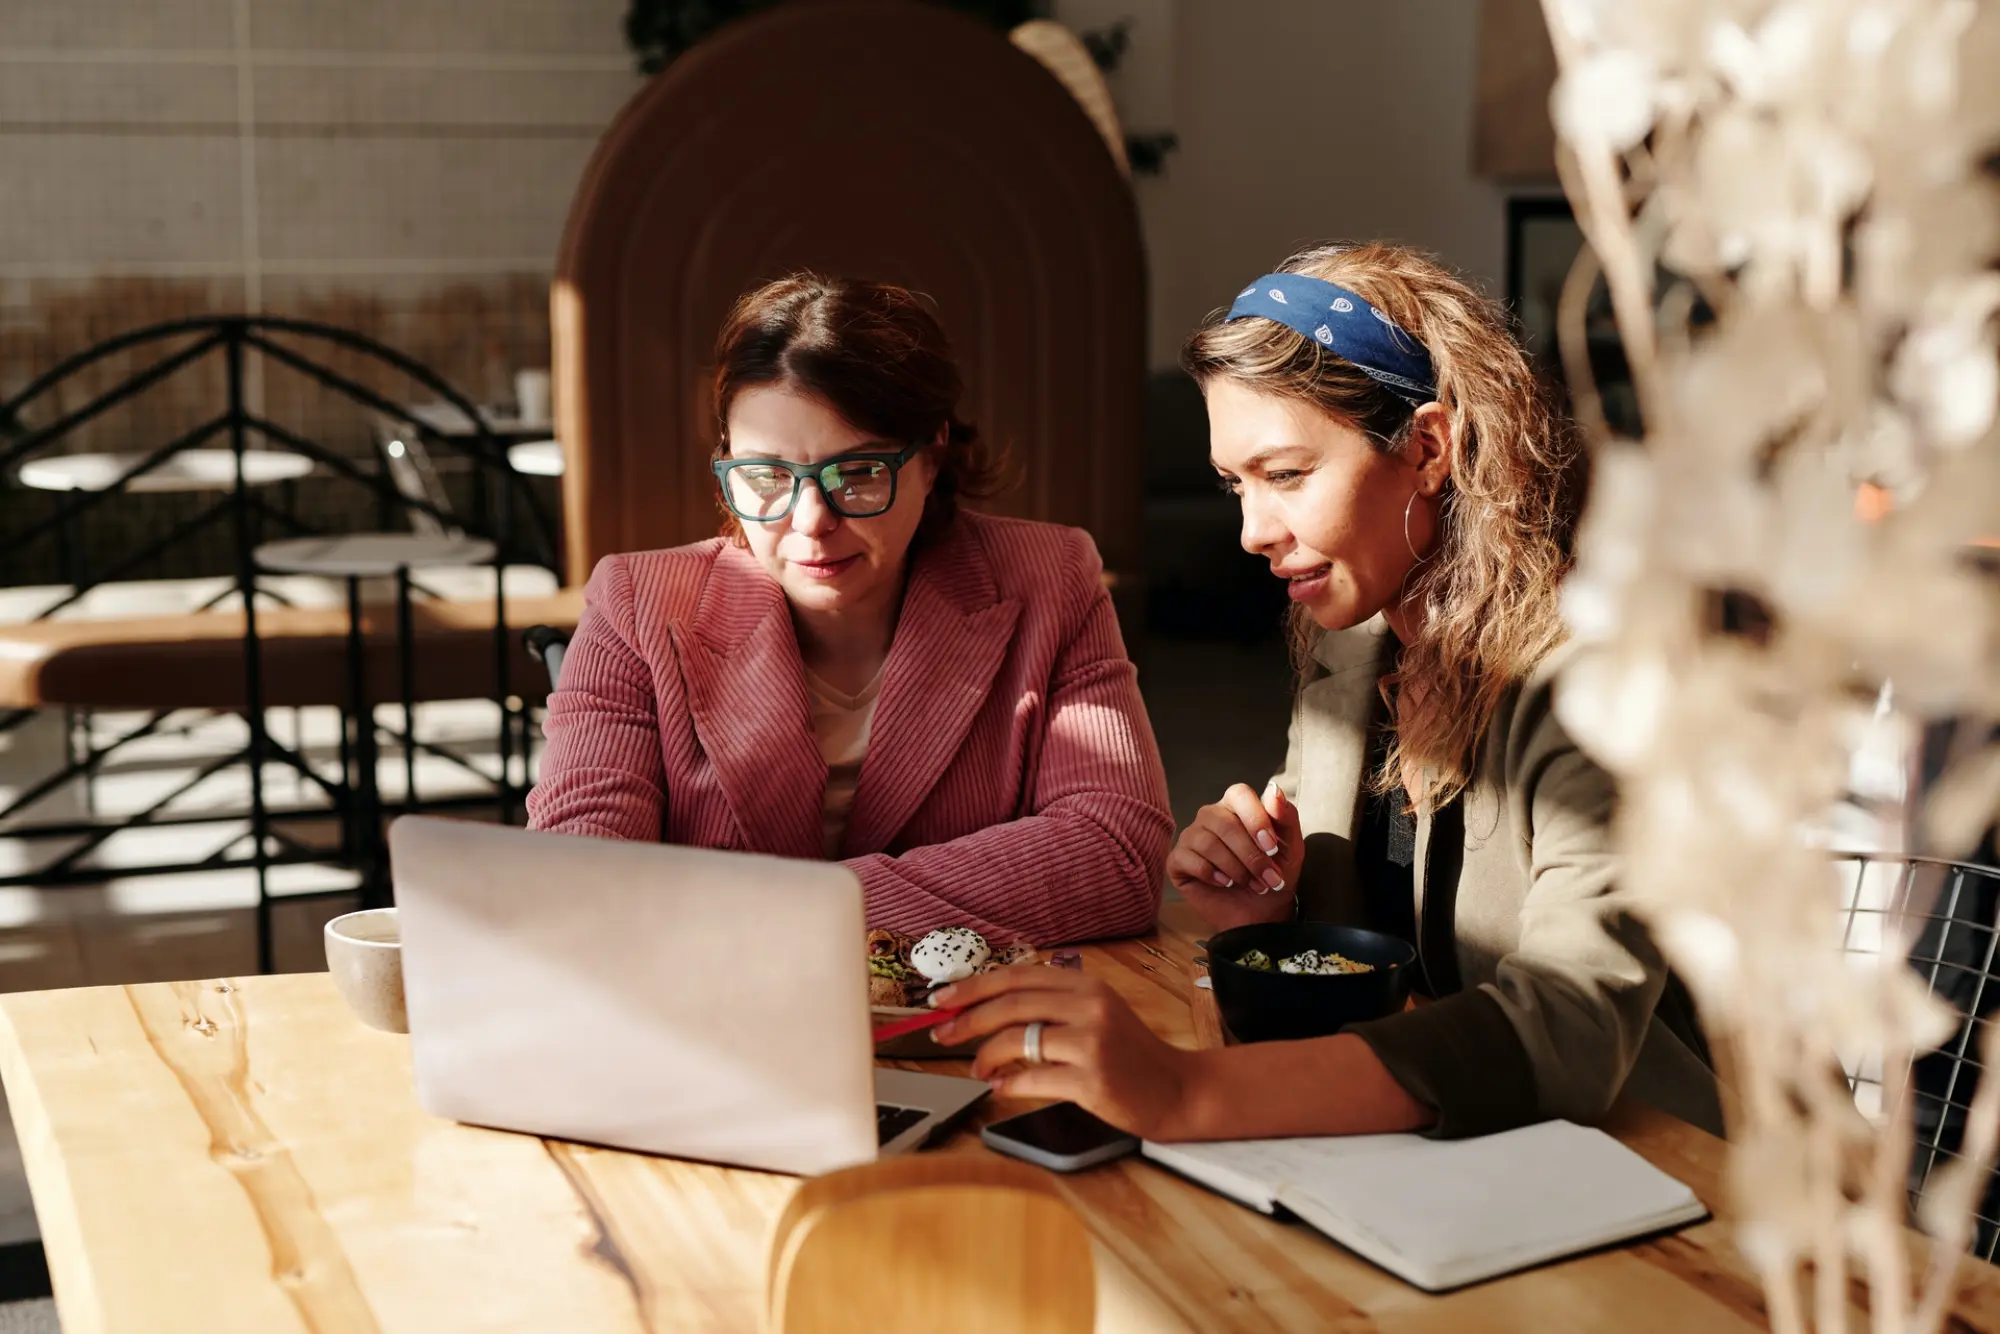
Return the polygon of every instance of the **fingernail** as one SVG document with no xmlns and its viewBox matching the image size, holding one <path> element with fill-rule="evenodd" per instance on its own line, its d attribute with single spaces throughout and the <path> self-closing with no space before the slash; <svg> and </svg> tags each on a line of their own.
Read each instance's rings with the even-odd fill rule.
<svg viewBox="0 0 2000 1334">
<path fill-rule="evenodd" d="M 1278 852 L 1278 845 L 1276 839 L 1267 831 L 1260 831 L 1257 837 L 1258 846 L 1263 850 L 1266 855 L 1275 856 Z"/>
<path fill-rule="evenodd" d="M 1274 870 L 1265 870 L 1262 878 L 1265 885 L 1273 892 L 1281 891 L 1286 886 L 1283 878 Z"/>
<path fill-rule="evenodd" d="M 929 1034 L 930 1040 L 939 1045 L 949 1045 L 950 1039 L 947 1035 L 948 1025 L 940 1025 L 931 1029 Z"/>
<path fill-rule="evenodd" d="M 1233 881 L 1218 871 L 1211 873 L 1211 879 L 1218 887 L 1225 888 L 1233 887 Z"/>
<path fill-rule="evenodd" d="M 1264 798 L 1268 800 L 1279 792 L 1279 786 L 1274 778 L 1268 782 L 1263 794 Z"/>
<path fill-rule="evenodd" d="M 993 1078 L 986 1081 L 990 1090 L 996 1095 L 1004 1094 L 1006 1086 L 1006 1080 L 999 1078 Z"/>
<path fill-rule="evenodd" d="M 949 985 L 931 993 L 928 1003 L 932 1008 L 948 1007 L 953 1001 L 956 994 L 955 986 Z"/>
</svg>

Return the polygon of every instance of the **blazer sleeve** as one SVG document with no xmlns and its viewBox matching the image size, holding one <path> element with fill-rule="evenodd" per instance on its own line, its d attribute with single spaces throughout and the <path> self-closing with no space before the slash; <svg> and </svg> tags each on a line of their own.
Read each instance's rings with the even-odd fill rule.
<svg viewBox="0 0 2000 1334">
<path fill-rule="evenodd" d="M 1488 1133 L 1550 1117 L 1593 1122 L 1609 1110 L 1636 1061 L 1667 979 L 1667 966 L 1622 889 L 1611 827 L 1616 803 L 1614 781 L 1579 749 L 1554 717 L 1546 684 L 1525 690 L 1505 745 L 1506 798 L 1517 829 L 1526 830 L 1525 869 L 1531 884 L 1522 909 L 1519 946 L 1497 962 L 1494 981 L 1390 1018 L 1355 1027 L 1400 1083 L 1439 1113 L 1432 1133 L 1446 1138 Z"/>
<path fill-rule="evenodd" d="M 1047 684 L 1047 723 L 1029 782 L 1029 815 L 952 840 L 895 855 L 877 854 L 846 861 L 862 880 L 870 924 L 929 928 L 941 921 L 963 922 L 1002 939 L 1021 938 L 1040 946 L 1140 933 L 1152 927 L 1159 906 L 1165 859 L 1175 831 L 1162 764 L 1109 595 L 1100 584 L 1101 559 L 1086 535 L 1077 532 L 1069 628 Z"/>
<path fill-rule="evenodd" d="M 634 642 L 633 592 L 630 577 L 620 556 L 602 558 L 585 589 L 585 608 L 563 662 L 560 685 L 549 697 L 539 781 L 527 800 L 531 829 L 634 841 L 659 841 L 665 804 L 664 766 L 651 672 Z"/>
</svg>

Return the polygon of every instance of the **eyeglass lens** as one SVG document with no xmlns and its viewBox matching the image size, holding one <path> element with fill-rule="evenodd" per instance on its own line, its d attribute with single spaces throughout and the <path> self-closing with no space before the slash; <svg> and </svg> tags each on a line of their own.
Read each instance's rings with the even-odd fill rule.
<svg viewBox="0 0 2000 1334">
<path fill-rule="evenodd" d="M 813 474 L 829 506 L 846 517 L 866 517 L 886 511 L 893 498 L 894 469 L 884 462 L 872 460 L 839 460 Z M 727 474 L 730 505 L 746 518 L 774 520 L 788 514 L 803 483 L 795 482 L 793 471 L 776 465 L 753 463 L 732 467 Z"/>
</svg>

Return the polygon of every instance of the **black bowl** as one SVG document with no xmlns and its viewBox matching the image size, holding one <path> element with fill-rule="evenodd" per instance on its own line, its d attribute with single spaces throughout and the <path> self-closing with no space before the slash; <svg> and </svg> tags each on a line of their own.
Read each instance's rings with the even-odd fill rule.
<svg viewBox="0 0 2000 1334">
<path fill-rule="evenodd" d="M 1209 977 L 1223 1021 L 1239 1042 L 1308 1038 L 1336 1033 L 1347 1025 L 1393 1014 L 1405 1005 L 1415 964 L 1415 948 L 1398 938 L 1359 928 L 1316 922 L 1285 922 L 1242 926 L 1220 932 L 1207 942 Z M 1373 967 L 1367 972 L 1323 975 L 1268 972 L 1244 966 L 1236 960 L 1251 949 L 1261 950 L 1274 961 L 1308 950 L 1338 954 Z"/>
</svg>

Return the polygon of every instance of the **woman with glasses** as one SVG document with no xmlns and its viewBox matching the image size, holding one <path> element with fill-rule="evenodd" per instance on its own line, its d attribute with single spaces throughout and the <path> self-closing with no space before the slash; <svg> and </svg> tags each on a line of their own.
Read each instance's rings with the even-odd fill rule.
<svg viewBox="0 0 2000 1334">
<path fill-rule="evenodd" d="M 1075 529 L 965 512 L 958 501 L 990 491 L 995 470 L 957 410 L 963 386 L 942 328 L 911 292 L 884 284 L 795 275 L 742 297 L 720 330 L 713 378 L 719 437 L 713 468 L 726 517 L 723 536 L 683 548 L 610 556 L 599 563 L 547 717 L 547 747 L 529 809 L 535 829 L 842 860 L 863 882 L 870 925 L 914 932 L 963 923 L 999 941 L 1043 944 L 1141 932 L 1153 923 L 1173 824 L 1161 765 L 1090 536 Z"/>
<path fill-rule="evenodd" d="M 1018 1096 L 1074 1099 L 1114 1124 L 1155 1139 L 1219 1139 L 1426 1130 L 1441 1136 L 1476 1135 L 1546 1118 L 1597 1119 L 1624 1092 L 1719 1132 L 1716 1088 L 1690 1002 L 1641 924 L 1612 843 L 1613 783 L 1570 739 L 1552 705 L 1558 673 L 1572 655 L 1557 602 L 1582 501 L 1584 456 L 1544 399 L 1503 313 L 1429 258 L 1395 246 L 1309 249 L 1249 284 L 1189 338 L 1182 360 L 1207 399 L 1212 466 L 1242 508 L 1241 544 L 1289 585 L 1300 677 L 1285 768 L 1264 787 L 1237 784 L 1200 812 L 1167 861 L 1170 880 L 1215 928 L 1304 917 L 1370 926 L 1415 944 L 1428 1003 L 1319 1038 L 1187 1052 L 1165 1046 L 1099 981 L 1050 969 L 1001 970 L 952 987 L 936 1004 L 974 1007 L 935 1031 L 942 1042 L 986 1038 L 975 1069 Z"/>
</svg>

